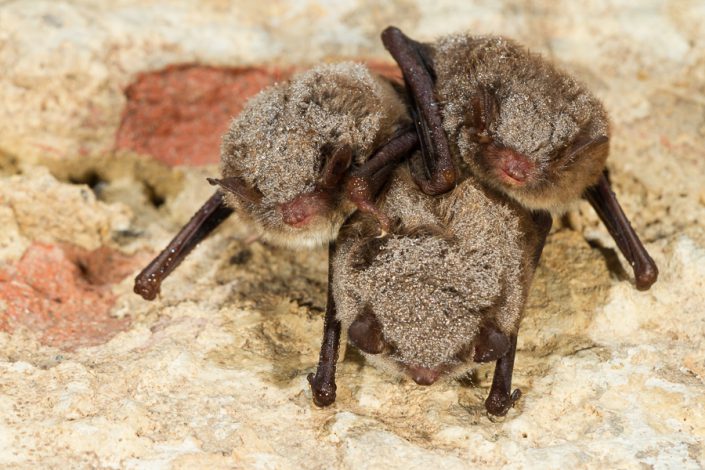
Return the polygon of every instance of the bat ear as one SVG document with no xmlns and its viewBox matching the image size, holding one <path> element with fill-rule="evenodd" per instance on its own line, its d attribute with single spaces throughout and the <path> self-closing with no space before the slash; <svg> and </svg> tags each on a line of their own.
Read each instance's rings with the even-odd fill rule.
<svg viewBox="0 0 705 470">
<path fill-rule="evenodd" d="M 492 91 L 485 88 L 482 93 L 483 101 L 483 116 L 485 124 L 488 128 L 496 120 L 500 110 L 499 107 L 499 103 L 495 95 Z"/>
<path fill-rule="evenodd" d="M 564 154 L 564 159 L 567 161 L 573 161 L 577 156 L 589 153 L 593 154 L 604 153 L 608 152 L 609 140 L 608 136 L 602 135 L 596 137 L 582 136 L 578 136 L 571 145 L 568 146 Z"/>
<path fill-rule="evenodd" d="M 334 150 L 326 162 L 322 172 L 321 181 L 322 187 L 326 189 L 332 189 L 340 182 L 352 163 L 352 157 L 353 155 L 352 148 L 346 144 Z"/>
<path fill-rule="evenodd" d="M 509 349 L 510 345 L 510 341 L 509 337 L 500 331 L 493 325 L 486 325 L 481 327 L 475 342 L 473 361 L 479 363 L 497 360 L 505 355 Z"/>
<path fill-rule="evenodd" d="M 222 179 L 206 178 L 211 185 L 216 185 L 225 190 L 233 194 L 243 201 L 253 204 L 259 204 L 263 196 L 261 192 L 256 188 L 250 188 L 240 177 L 227 177 Z"/>
<path fill-rule="evenodd" d="M 472 113 L 472 125 L 481 143 L 491 143 L 491 138 L 488 131 L 492 123 L 496 121 L 499 110 L 499 105 L 494 93 L 484 87 L 481 92 L 473 96 L 471 103 Z"/>
<path fill-rule="evenodd" d="M 384 350 L 385 344 L 381 324 L 374 313 L 368 305 L 363 310 L 352 323 L 348 329 L 348 337 L 350 342 L 356 347 L 362 351 L 371 354 L 379 354 Z"/>
</svg>

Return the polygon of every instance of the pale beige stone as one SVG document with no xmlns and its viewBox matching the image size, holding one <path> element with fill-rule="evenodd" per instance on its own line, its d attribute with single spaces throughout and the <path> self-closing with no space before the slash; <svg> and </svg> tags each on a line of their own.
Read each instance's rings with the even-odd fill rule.
<svg viewBox="0 0 705 470">
<path fill-rule="evenodd" d="M 23 247 L 20 237 L 46 243 L 70 243 L 88 249 L 95 249 L 103 245 L 111 245 L 114 234 L 129 228 L 131 212 L 123 203 L 107 204 L 97 200 L 94 194 L 88 186 L 59 183 L 43 166 L 32 169 L 21 175 L 4 178 L 0 187 L 0 206 L 5 214 L 9 208 L 14 215 L 14 222 L 9 222 L 9 245 L 18 245 L 17 250 Z M 19 231 L 20 236 L 11 234 L 15 231 Z M 6 244 L 0 241 L 0 246 Z"/>
<path fill-rule="evenodd" d="M 479 367 L 472 385 L 450 382 L 424 388 L 390 377 L 368 365 L 349 347 L 338 371 L 338 401 L 326 410 L 313 406 L 305 375 L 315 369 L 325 300 L 325 250 L 295 253 L 247 241 L 250 232 L 234 218 L 202 245 L 165 281 L 161 297 L 150 304 L 131 293 L 131 278 L 115 286 L 115 316 L 130 316 L 133 326 L 103 345 L 66 352 L 40 345 L 30 332 L 0 333 L 0 466 L 13 468 L 427 468 L 702 468 L 705 464 L 705 164 L 705 10 L 700 2 L 647 0 L 636 4 L 597 1 L 523 2 L 400 1 L 379 7 L 376 2 L 241 2 L 222 0 L 194 3 L 77 0 L 0 3 L 0 227 L 0 262 L 15 260 L 31 241 L 68 242 L 91 248 L 112 243 L 126 251 L 161 248 L 213 189 L 202 183 L 216 168 L 159 173 L 163 191 L 172 191 L 164 207 L 153 209 L 140 191 L 143 173 L 163 171 L 131 163 L 133 170 L 114 170 L 99 201 L 87 187 L 58 181 L 37 163 L 62 179 L 68 165 L 117 165 L 110 151 L 124 101 L 123 89 L 138 73 L 178 62 L 236 65 L 314 62 L 335 57 L 387 57 L 377 37 L 381 28 L 393 22 L 419 40 L 461 30 L 507 34 L 563 62 L 603 97 L 613 120 L 612 154 L 608 163 L 619 199 L 661 269 L 660 279 L 648 293 L 635 291 L 630 270 L 588 204 L 578 204 L 564 227 L 553 230 L 539 268 L 520 335 L 514 382 L 525 394 L 504 420 L 488 420 L 483 405 L 491 379 L 492 366 Z"/>
</svg>

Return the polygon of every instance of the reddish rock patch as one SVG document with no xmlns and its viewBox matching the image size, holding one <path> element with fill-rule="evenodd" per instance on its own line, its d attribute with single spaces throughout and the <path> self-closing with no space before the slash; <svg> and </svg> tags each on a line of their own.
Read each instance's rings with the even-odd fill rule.
<svg viewBox="0 0 705 470">
<path fill-rule="evenodd" d="M 250 68 L 224 68 L 194 65 L 174 65 L 160 71 L 141 74 L 126 90 L 127 103 L 116 139 L 117 148 L 148 154 L 169 165 L 199 165 L 218 162 L 221 135 L 225 132 L 231 119 L 240 112 L 247 99 L 265 87 L 289 76 L 292 70 L 272 67 Z"/>
<path fill-rule="evenodd" d="M 200 165 L 218 162 L 221 137 L 226 130 L 232 118 L 241 111 L 247 99 L 265 87 L 288 78 L 293 72 L 302 68 L 288 67 L 265 67 L 239 68 L 215 67 L 196 65 L 173 65 L 159 71 L 143 73 L 125 91 L 127 102 L 116 138 L 116 148 L 148 154 L 169 165 Z M 390 63 L 372 61 L 367 64 L 376 72 L 399 80 L 400 75 L 396 66 Z"/>
<path fill-rule="evenodd" d="M 118 281 L 133 271 L 141 260 L 126 256 L 104 247 L 93 251 L 87 251 L 82 248 L 34 243 L 26 251 L 20 260 L 12 266 L 0 269 L 0 329 L 10 332 L 22 325 L 41 335 L 41 341 L 46 344 L 70 350 L 82 346 L 91 346 L 104 343 L 118 333 L 129 327 L 129 318 L 113 318 L 109 312 L 115 301 L 115 296 L 111 293 L 110 284 Z"/>
</svg>

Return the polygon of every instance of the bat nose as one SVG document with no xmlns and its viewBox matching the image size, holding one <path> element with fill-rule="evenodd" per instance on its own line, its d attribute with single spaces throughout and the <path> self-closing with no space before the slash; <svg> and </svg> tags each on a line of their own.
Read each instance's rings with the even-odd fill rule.
<svg viewBox="0 0 705 470">
<path fill-rule="evenodd" d="M 441 374 L 438 369 L 428 368 L 420 366 L 410 366 L 408 370 L 411 377 L 418 385 L 426 386 L 431 385 L 437 381 Z"/>
<path fill-rule="evenodd" d="M 278 208 L 281 214 L 283 222 L 288 225 L 295 228 L 301 228 L 306 226 L 311 222 L 313 218 L 325 211 L 326 205 L 323 196 L 317 193 L 307 193 L 299 195 L 287 202 L 279 204 Z"/>
<path fill-rule="evenodd" d="M 501 167 L 504 173 L 518 182 L 525 182 L 530 175 L 533 169 L 533 165 L 529 159 L 525 156 L 515 152 L 507 152 L 503 157 L 501 161 Z"/>
<path fill-rule="evenodd" d="M 300 228 L 306 226 L 312 218 L 314 214 L 310 211 L 306 210 L 306 208 L 294 203 L 286 203 L 280 205 L 280 210 L 283 222 L 288 225 L 295 228 Z"/>
<path fill-rule="evenodd" d="M 490 145 L 487 150 L 488 154 L 494 166 L 500 171 L 501 178 L 507 183 L 514 185 L 521 185 L 531 178 L 534 171 L 535 165 L 528 156 L 509 148 L 495 145 Z"/>
</svg>

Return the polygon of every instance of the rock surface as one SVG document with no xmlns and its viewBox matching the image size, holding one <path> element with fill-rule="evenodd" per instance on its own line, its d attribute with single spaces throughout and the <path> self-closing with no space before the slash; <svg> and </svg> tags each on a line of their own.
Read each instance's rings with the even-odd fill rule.
<svg viewBox="0 0 705 470">
<path fill-rule="evenodd" d="M 0 465 L 5 468 L 464 468 L 703 468 L 705 462 L 705 206 L 705 6 L 696 1 L 650 0 L 638 3 L 486 1 L 463 2 L 402 0 L 379 7 L 376 2 L 242 2 L 214 0 L 193 5 L 160 0 L 103 2 L 79 1 L 0 1 L 0 182 L 0 438 Z M 492 376 L 489 365 L 465 380 L 422 387 L 390 377 L 368 365 L 349 347 L 339 369 L 337 403 L 326 410 L 313 406 L 305 374 L 315 369 L 326 296 L 325 252 L 291 252 L 250 241 L 248 229 L 234 218 L 202 245 L 166 281 L 159 299 L 149 304 L 131 292 L 133 275 L 162 247 L 212 191 L 203 178 L 216 172 L 216 167 L 166 166 L 147 155 L 157 147 L 120 145 L 120 130 L 128 108 L 125 90 L 142 75 L 177 63 L 277 71 L 339 57 L 388 62 L 377 36 L 390 23 L 422 40 L 452 31 L 507 34 L 564 63 L 603 97 L 614 123 L 609 169 L 619 198 L 661 270 L 659 281 L 646 293 L 635 291 L 630 270 L 586 203 L 576 206 L 551 235 L 535 279 L 520 337 L 514 382 L 525 394 L 503 420 L 489 420 L 482 405 Z M 160 159 L 171 164 L 204 162 L 173 157 Z M 202 136 L 189 127 L 195 150 Z"/>
</svg>

